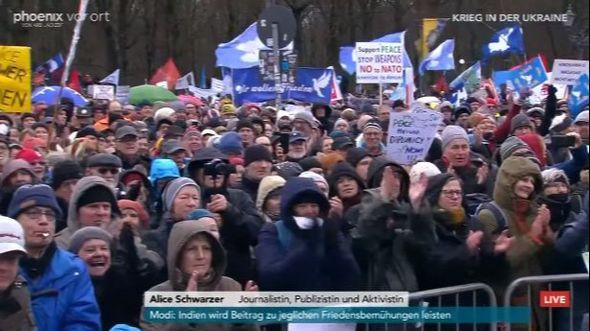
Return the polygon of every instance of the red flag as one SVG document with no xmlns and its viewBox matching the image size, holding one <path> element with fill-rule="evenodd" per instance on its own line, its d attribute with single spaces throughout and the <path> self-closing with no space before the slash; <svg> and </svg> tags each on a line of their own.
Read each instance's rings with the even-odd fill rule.
<svg viewBox="0 0 590 331">
<path fill-rule="evenodd" d="M 172 58 L 169 58 L 164 65 L 157 69 L 157 70 L 150 80 L 150 84 L 155 84 L 159 82 L 166 81 L 169 90 L 173 89 L 177 80 L 180 78 L 180 74 Z"/>
<path fill-rule="evenodd" d="M 445 75 L 441 75 L 439 79 L 436 81 L 435 86 L 435 90 L 439 93 L 447 93 L 449 89 L 449 87 L 444 76 Z"/>
<path fill-rule="evenodd" d="M 74 69 L 70 74 L 70 77 L 68 81 L 68 87 L 75 90 L 80 93 L 82 92 L 80 81 L 80 75 L 78 70 Z"/>
</svg>

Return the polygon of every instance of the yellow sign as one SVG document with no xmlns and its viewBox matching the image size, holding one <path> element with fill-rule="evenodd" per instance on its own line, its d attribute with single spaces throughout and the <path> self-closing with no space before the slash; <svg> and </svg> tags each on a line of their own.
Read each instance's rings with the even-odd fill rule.
<svg viewBox="0 0 590 331">
<path fill-rule="evenodd" d="M 15 113 L 31 112 L 31 74 L 30 47 L 8 46 L 0 46 L 0 112 L 8 112 Z"/>
<path fill-rule="evenodd" d="M 438 19 L 434 18 L 423 18 L 422 21 L 421 47 L 420 52 L 421 50 L 421 57 L 424 58 L 428 55 L 429 51 L 428 42 L 428 38 L 431 33 L 431 32 L 435 30 L 437 26 Z"/>
</svg>

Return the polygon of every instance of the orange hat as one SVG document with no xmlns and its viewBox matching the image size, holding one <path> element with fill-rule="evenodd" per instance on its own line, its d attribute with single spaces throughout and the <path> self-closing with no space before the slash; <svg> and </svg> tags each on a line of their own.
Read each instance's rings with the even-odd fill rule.
<svg viewBox="0 0 590 331">
<path fill-rule="evenodd" d="M 149 216 L 143 207 L 139 202 L 131 200 L 123 199 L 117 201 L 118 206 L 121 211 L 125 209 L 132 209 L 138 214 L 140 221 L 145 229 L 147 229 L 148 228 Z"/>
</svg>

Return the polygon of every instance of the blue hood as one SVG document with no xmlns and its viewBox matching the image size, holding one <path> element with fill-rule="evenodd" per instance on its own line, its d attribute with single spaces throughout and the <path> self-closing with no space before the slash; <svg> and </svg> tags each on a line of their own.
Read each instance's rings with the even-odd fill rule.
<svg viewBox="0 0 590 331">
<path fill-rule="evenodd" d="M 292 219 L 292 208 L 296 202 L 301 200 L 304 197 L 309 198 L 320 205 L 320 213 L 325 217 L 329 211 L 330 207 L 329 202 L 325 195 L 321 192 L 315 183 L 309 178 L 293 177 L 288 179 L 281 192 L 281 219 L 285 221 Z"/>
<path fill-rule="evenodd" d="M 151 165 L 150 178 L 151 184 L 155 187 L 157 180 L 168 177 L 172 177 L 176 178 L 180 177 L 179 170 L 176 164 L 173 160 L 169 159 L 154 159 Z"/>
</svg>

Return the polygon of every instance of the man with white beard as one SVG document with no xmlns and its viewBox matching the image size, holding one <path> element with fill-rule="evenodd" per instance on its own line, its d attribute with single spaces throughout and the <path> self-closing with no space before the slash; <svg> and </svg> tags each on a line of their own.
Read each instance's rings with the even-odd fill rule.
<svg viewBox="0 0 590 331">
<path fill-rule="evenodd" d="M 307 141 L 308 138 L 301 132 L 297 131 L 293 131 L 290 135 L 289 140 L 289 150 L 287 154 L 287 161 L 294 162 L 298 162 L 307 156 L 308 152 Z"/>
</svg>

